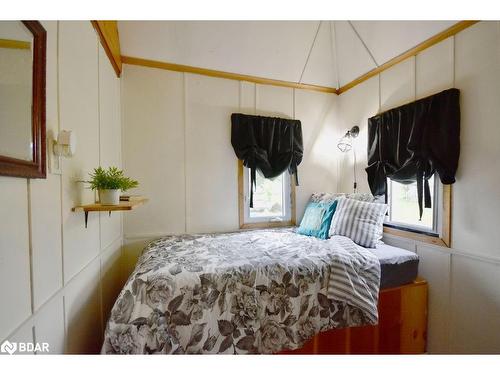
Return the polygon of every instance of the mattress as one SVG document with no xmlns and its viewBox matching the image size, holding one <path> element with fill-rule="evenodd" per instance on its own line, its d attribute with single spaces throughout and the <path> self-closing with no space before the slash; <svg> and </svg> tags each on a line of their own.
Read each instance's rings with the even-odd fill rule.
<svg viewBox="0 0 500 375">
<path fill-rule="evenodd" d="M 410 251 L 384 244 L 380 244 L 375 248 L 370 250 L 377 256 L 380 262 L 381 270 L 380 288 L 383 289 L 385 288 L 396 287 L 413 282 L 417 278 L 419 259 L 418 255 Z"/>
</svg>

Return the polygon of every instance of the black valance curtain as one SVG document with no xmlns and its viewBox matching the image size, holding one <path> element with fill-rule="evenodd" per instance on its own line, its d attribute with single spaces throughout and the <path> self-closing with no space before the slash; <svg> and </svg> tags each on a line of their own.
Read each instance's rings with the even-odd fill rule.
<svg viewBox="0 0 500 375">
<path fill-rule="evenodd" d="M 256 182 L 256 170 L 260 171 L 265 178 L 275 178 L 287 170 L 295 176 L 295 181 L 298 186 L 297 166 L 302 162 L 303 151 L 301 121 L 280 118 L 257 116 L 234 113 L 231 117 L 232 126 L 231 143 L 238 158 L 243 161 L 244 166 L 251 170 L 251 184 L 250 207 L 253 207 L 253 192 Z"/>
<path fill-rule="evenodd" d="M 422 204 L 423 199 L 426 208 L 432 207 L 428 180 L 436 170 L 443 184 L 451 184 L 455 182 L 455 174 L 458 164 L 460 148 L 460 120 L 459 89 L 449 89 L 439 93 L 403 106 L 389 110 L 373 117 L 368 120 L 368 165 L 366 169 L 370 188 L 373 195 L 381 195 L 386 194 L 387 185 L 386 178 L 406 184 L 417 181 L 417 185 L 420 219 L 423 211 Z"/>
</svg>

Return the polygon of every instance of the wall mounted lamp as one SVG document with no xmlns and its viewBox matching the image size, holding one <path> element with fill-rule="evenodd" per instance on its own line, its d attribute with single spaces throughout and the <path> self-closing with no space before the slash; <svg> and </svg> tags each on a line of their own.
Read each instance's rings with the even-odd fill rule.
<svg viewBox="0 0 500 375">
<path fill-rule="evenodd" d="M 354 177 L 353 188 L 355 194 L 357 191 L 356 168 L 356 157 L 355 148 L 352 147 L 352 140 L 359 135 L 359 126 L 354 126 L 348 130 L 344 136 L 338 141 L 337 146 L 341 152 L 349 152 L 352 148 L 353 152 L 354 163 L 353 166 L 353 175 Z"/>
<path fill-rule="evenodd" d="M 351 150 L 352 148 L 352 139 L 357 137 L 359 134 L 359 128 L 358 126 L 354 126 L 349 130 L 348 130 L 344 136 L 340 139 L 337 145 L 337 146 L 341 152 L 347 152 Z"/>
<path fill-rule="evenodd" d="M 61 130 L 58 135 L 57 140 L 53 140 L 53 151 L 56 156 L 70 157 L 73 156 L 76 150 L 76 134 L 69 130 Z"/>
</svg>

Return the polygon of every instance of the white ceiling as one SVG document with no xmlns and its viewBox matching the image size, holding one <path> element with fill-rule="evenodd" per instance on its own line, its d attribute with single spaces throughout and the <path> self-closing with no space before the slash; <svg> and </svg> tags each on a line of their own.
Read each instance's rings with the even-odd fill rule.
<svg viewBox="0 0 500 375">
<path fill-rule="evenodd" d="M 123 55 L 230 72 L 274 79 L 318 85 L 338 88 L 449 27 L 458 21 L 273 21 L 118 21 L 121 50 Z"/>
</svg>

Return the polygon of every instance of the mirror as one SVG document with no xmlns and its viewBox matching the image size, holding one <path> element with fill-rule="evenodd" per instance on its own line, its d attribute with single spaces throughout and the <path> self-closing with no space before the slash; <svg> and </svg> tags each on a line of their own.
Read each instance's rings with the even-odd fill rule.
<svg viewBox="0 0 500 375">
<path fill-rule="evenodd" d="M 20 177 L 45 178 L 46 174 L 45 167 L 45 72 L 46 32 L 38 21 L 0 21 L 0 175 L 4 175 Z"/>
</svg>

